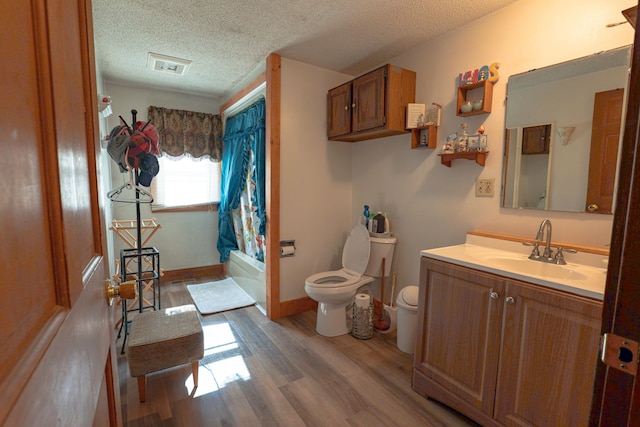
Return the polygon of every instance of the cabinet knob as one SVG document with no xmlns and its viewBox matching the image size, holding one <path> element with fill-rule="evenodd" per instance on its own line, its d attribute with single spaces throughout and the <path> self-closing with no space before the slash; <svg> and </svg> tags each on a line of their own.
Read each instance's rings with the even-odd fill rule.
<svg viewBox="0 0 640 427">
<path fill-rule="evenodd" d="M 515 299 L 514 298 L 509 296 L 505 298 L 505 302 L 508 304 L 513 304 L 515 303 Z"/>
<path fill-rule="evenodd" d="M 490 292 L 490 297 L 495 300 L 499 299 L 499 294 L 496 292 L 492 290 Z"/>
<path fill-rule="evenodd" d="M 347 105 L 345 105 L 344 108 L 345 111 L 349 109 L 349 106 Z"/>
</svg>

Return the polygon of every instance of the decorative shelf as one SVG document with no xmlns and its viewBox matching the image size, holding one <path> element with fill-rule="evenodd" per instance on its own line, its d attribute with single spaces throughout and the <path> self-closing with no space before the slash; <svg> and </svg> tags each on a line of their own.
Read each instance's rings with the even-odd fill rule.
<svg viewBox="0 0 640 427">
<path fill-rule="evenodd" d="M 441 164 L 442 164 L 448 167 L 451 167 L 452 160 L 456 159 L 460 159 L 475 160 L 476 163 L 484 167 L 485 165 L 486 158 L 490 151 L 469 151 L 467 152 L 459 152 L 447 154 L 445 153 L 438 154 L 441 158 Z"/>
<path fill-rule="evenodd" d="M 411 148 L 414 149 L 436 148 L 437 144 L 437 126 L 433 125 L 428 125 L 411 129 Z"/>
<path fill-rule="evenodd" d="M 466 85 L 458 86 L 457 107 L 456 114 L 463 117 L 481 114 L 491 113 L 492 105 L 493 82 L 487 80 L 483 80 L 478 82 Z M 474 101 L 482 98 L 483 102 L 481 110 L 476 110 L 465 113 L 461 112 L 460 109 L 463 104 L 468 101 Z M 470 100 L 469 93 L 475 89 L 479 92 L 482 91 L 482 95 Z"/>
</svg>

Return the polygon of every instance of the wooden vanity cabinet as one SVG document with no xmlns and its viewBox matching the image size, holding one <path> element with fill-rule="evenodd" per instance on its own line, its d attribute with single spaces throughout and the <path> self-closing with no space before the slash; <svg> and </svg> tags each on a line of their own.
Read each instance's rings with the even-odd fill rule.
<svg viewBox="0 0 640 427">
<path fill-rule="evenodd" d="M 456 265 L 422 257 L 421 265 L 417 339 L 412 382 L 415 391 L 450 406 L 485 426 L 585 426 L 588 421 L 599 341 L 601 302 Z"/>
<path fill-rule="evenodd" d="M 406 110 L 407 104 L 415 102 L 416 73 L 402 68 L 388 64 L 329 91 L 327 97 L 327 135 L 329 140 L 352 142 L 395 135 L 409 132 L 405 129 L 406 121 Z"/>
</svg>

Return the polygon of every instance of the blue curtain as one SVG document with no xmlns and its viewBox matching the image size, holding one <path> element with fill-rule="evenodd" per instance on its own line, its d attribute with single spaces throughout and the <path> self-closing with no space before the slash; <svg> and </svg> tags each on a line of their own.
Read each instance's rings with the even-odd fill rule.
<svg viewBox="0 0 640 427">
<path fill-rule="evenodd" d="M 254 151 L 255 169 L 252 178 L 256 183 L 256 191 L 252 196 L 257 207 L 257 213 L 260 220 L 260 234 L 266 235 L 265 182 L 265 102 L 264 97 L 243 112 L 232 117 L 227 120 L 223 140 L 223 150 L 221 168 L 221 199 L 218 211 L 218 217 L 219 233 L 217 247 L 220 254 L 220 263 L 225 262 L 231 250 L 238 249 L 231 213 L 239 206 L 243 186 L 249 164 L 249 150 Z"/>
</svg>

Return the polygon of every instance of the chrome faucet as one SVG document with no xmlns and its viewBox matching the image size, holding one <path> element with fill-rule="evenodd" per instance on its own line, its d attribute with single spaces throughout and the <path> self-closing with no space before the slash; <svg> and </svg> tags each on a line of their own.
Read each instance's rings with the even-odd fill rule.
<svg viewBox="0 0 640 427">
<path fill-rule="evenodd" d="M 541 257 L 546 261 L 552 260 L 551 240 L 552 230 L 552 225 L 550 219 L 544 219 L 541 223 L 536 236 L 536 242 L 543 242 L 543 234 L 546 227 L 546 240 L 545 247 L 543 253 Z"/>
<path fill-rule="evenodd" d="M 550 219 L 544 219 L 541 223 L 536 236 L 534 244 L 527 242 L 523 242 L 523 245 L 529 246 L 533 246 L 533 249 L 528 258 L 534 260 L 557 264 L 560 265 L 566 265 L 566 261 L 562 252 L 577 253 L 576 249 L 569 249 L 558 246 L 554 257 L 551 247 L 551 243 L 552 227 Z M 542 256 L 539 252 L 539 246 L 541 243 L 545 243 L 545 247 Z M 546 228 L 546 236 L 544 235 Z"/>
</svg>

